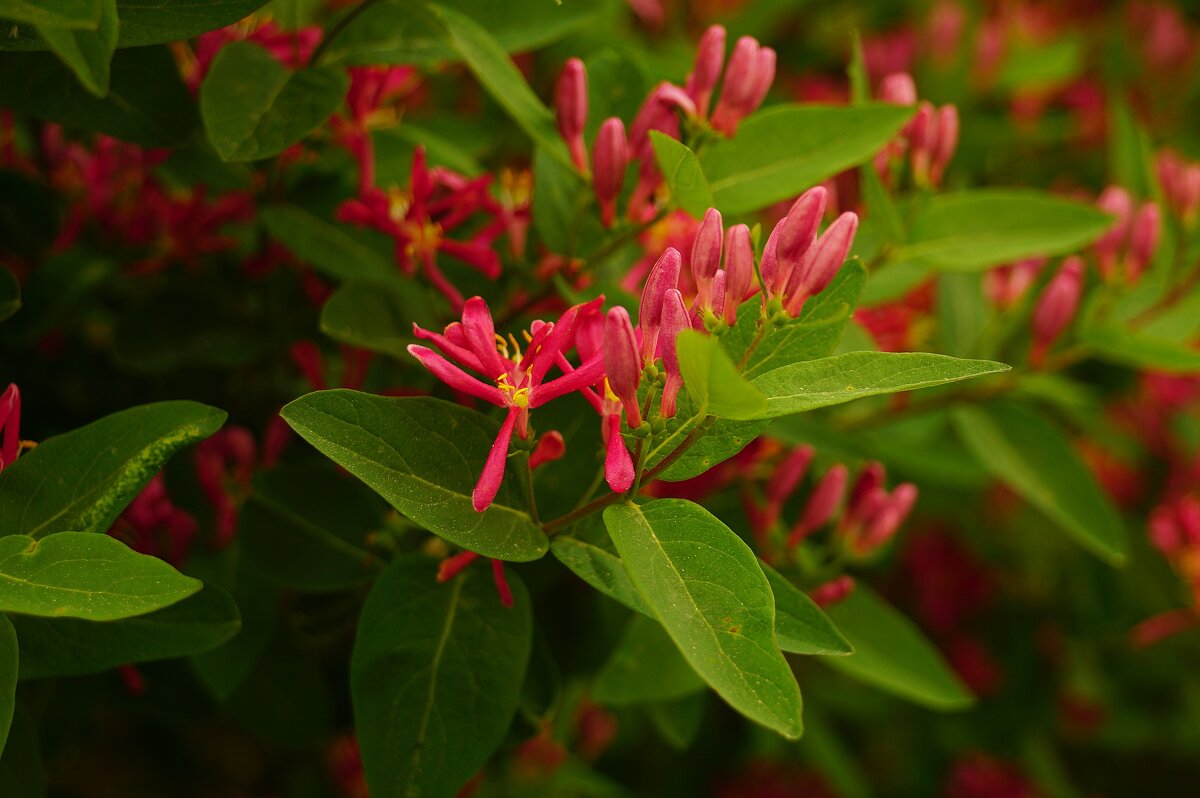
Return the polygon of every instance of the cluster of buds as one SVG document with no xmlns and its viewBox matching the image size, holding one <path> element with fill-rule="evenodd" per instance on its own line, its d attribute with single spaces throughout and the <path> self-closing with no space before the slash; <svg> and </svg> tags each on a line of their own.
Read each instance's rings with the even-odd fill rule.
<svg viewBox="0 0 1200 798">
<path fill-rule="evenodd" d="M 1064 260 L 1058 271 L 1050 280 L 1039 297 L 1034 308 L 1032 320 L 1032 345 L 1030 359 L 1032 366 L 1041 367 L 1050 347 L 1068 327 L 1076 315 L 1082 293 L 1085 264 L 1080 256 L 1070 256 Z"/>
<path fill-rule="evenodd" d="M 498 216 L 496 202 L 489 192 L 490 174 L 472 179 L 443 167 L 428 167 L 423 146 L 414 151 L 411 179 L 408 189 L 368 187 L 339 207 L 337 216 L 341 221 L 378 230 L 394 239 L 397 264 L 406 275 L 414 275 L 419 268 L 436 288 L 457 308 L 462 308 L 462 296 L 437 265 L 438 253 L 444 253 L 472 267 L 489 279 L 498 278 L 501 268 L 500 258 L 491 245 L 503 231 L 503 224 Z M 490 218 L 490 222 L 473 232 L 470 239 L 465 241 L 449 237 L 448 233 L 476 219 L 480 213 Z"/>
<path fill-rule="evenodd" d="M 198 523 L 190 513 L 174 505 L 166 487 L 162 472 L 156 474 L 124 511 L 107 534 L 121 540 L 132 549 L 140 553 L 161 558 L 178 567 L 185 562 L 191 546 L 198 533 Z"/>
<path fill-rule="evenodd" d="M 880 83 L 878 93 L 879 99 L 890 104 L 905 106 L 917 105 L 917 112 L 902 130 L 899 137 L 890 143 L 876 156 L 875 167 L 885 181 L 890 181 L 893 167 L 907 155 L 914 183 L 920 187 L 935 187 L 941 184 L 946 167 L 957 149 L 959 134 L 959 119 L 956 106 L 949 104 L 938 107 L 927 101 L 918 102 L 917 90 L 911 75 L 901 72 L 888 75 Z"/>
<path fill-rule="evenodd" d="M 624 123 L 618 117 L 610 117 L 602 123 L 593 144 L 592 159 L 592 180 L 602 222 L 606 227 L 614 223 L 616 215 L 616 202 L 622 191 L 630 155 Z M 556 89 L 556 112 L 558 129 L 567 145 L 573 163 L 578 170 L 584 173 L 590 171 L 584 135 L 588 114 L 587 83 L 586 67 L 579 58 L 571 58 L 567 62 L 559 78 Z"/>
<path fill-rule="evenodd" d="M 0 397 L 0 430 L 2 430 L 2 439 L 0 439 L 0 471 L 12 464 L 17 458 L 22 447 L 20 437 L 20 425 L 21 403 L 19 388 L 14 384 L 10 384 Z"/>
<path fill-rule="evenodd" d="M 986 272 L 984 280 L 984 290 L 987 297 L 997 308 L 1004 310 L 1012 309 L 1022 300 L 1036 281 L 1044 266 L 1049 262 L 1046 257 L 1034 257 L 995 267 Z"/>
<path fill-rule="evenodd" d="M 844 262 L 851 248 L 858 225 L 858 216 L 852 212 L 843 212 L 821 235 L 817 235 L 828 204 L 828 191 L 819 185 L 802 194 L 773 229 L 764 248 L 760 269 L 766 301 L 775 301 L 790 317 L 798 317 L 806 301 L 829 285 Z"/>
<path fill-rule="evenodd" d="M 1166 200 L 1171 208 L 1188 227 L 1193 226 L 1200 218 L 1200 162 L 1189 161 L 1177 152 L 1166 148 L 1157 154 L 1156 165 L 1159 181 Z"/>
<path fill-rule="evenodd" d="M 1110 186 L 1103 191 L 1097 201 L 1097 206 L 1115 217 L 1112 227 L 1093 244 L 1101 276 L 1106 280 L 1122 279 L 1133 283 L 1151 263 L 1160 240 L 1162 224 L 1158 205 L 1153 202 L 1146 202 L 1135 208 L 1135 201 L 1128 191 L 1118 186 Z"/>
</svg>

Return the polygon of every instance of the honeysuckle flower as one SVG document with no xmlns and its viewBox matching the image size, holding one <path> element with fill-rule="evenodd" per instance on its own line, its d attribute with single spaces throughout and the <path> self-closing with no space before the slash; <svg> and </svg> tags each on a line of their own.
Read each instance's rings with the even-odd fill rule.
<svg viewBox="0 0 1200 798">
<path fill-rule="evenodd" d="M 1169 206 L 1188 226 L 1194 224 L 1200 216 L 1200 162 L 1190 161 L 1174 150 L 1166 149 L 1159 152 L 1156 157 L 1156 169 L 1163 192 Z"/>
<path fill-rule="evenodd" d="M 951 104 L 937 107 L 928 102 L 920 102 L 915 115 L 905 126 L 898 137 L 887 144 L 874 159 L 875 169 L 887 183 L 891 179 L 891 165 L 909 152 L 913 179 L 918 186 L 939 186 L 945 170 L 957 147 L 959 135 L 959 120 L 957 107 Z M 906 72 L 897 72 L 886 76 L 879 85 L 877 96 L 881 101 L 896 105 L 910 106 L 918 103 L 917 89 L 911 75 Z"/>
<path fill-rule="evenodd" d="M 813 446 L 803 445 L 792 450 L 774 470 L 765 490 L 766 505 L 761 516 L 761 523 L 765 529 L 769 529 L 777 523 L 785 503 L 795 491 L 806 473 L 815 453 Z"/>
<path fill-rule="evenodd" d="M 726 30 L 722 25 L 712 25 L 705 31 L 698 45 L 694 68 L 686 80 L 685 89 L 693 101 L 697 112 L 702 115 L 708 114 L 713 93 L 721 75 L 725 60 Z"/>
<path fill-rule="evenodd" d="M 601 223 L 608 228 L 613 224 L 616 214 L 616 202 L 624 184 L 626 168 L 628 161 L 628 147 L 624 126 L 620 119 L 613 117 L 602 123 L 593 147 L 593 185 L 600 211 Z"/>
<path fill-rule="evenodd" d="M 553 429 L 539 436 L 538 441 L 529 457 L 529 466 L 531 470 L 535 470 L 543 465 L 560 460 L 566 453 L 566 444 L 561 432 Z"/>
<path fill-rule="evenodd" d="M 1084 266 L 1082 259 L 1077 256 L 1071 256 L 1065 260 L 1057 273 L 1050 281 L 1039 298 L 1034 310 L 1032 321 L 1033 347 L 1031 353 L 1031 362 L 1035 365 L 1041 365 L 1050 346 L 1062 333 L 1074 318 L 1081 297 Z"/>
<path fill-rule="evenodd" d="M 843 600 L 852 593 L 855 587 L 855 582 L 853 578 L 847 575 L 841 575 L 809 591 L 809 596 L 819 607 L 826 608 Z"/>
<path fill-rule="evenodd" d="M 122 513 L 108 534 L 122 540 L 132 549 L 140 553 L 159 557 L 177 566 L 185 562 L 191 545 L 200 530 L 194 517 L 174 504 L 168 491 L 161 471 L 153 477 Z"/>
<path fill-rule="evenodd" d="M 185 82 L 193 92 L 197 92 L 218 52 L 229 44 L 236 41 L 248 41 L 260 46 L 282 64 L 290 69 L 299 69 L 306 65 L 323 36 L 322 28 L 315 26 L 307 26 L 295 31 L 286 31 L 272 21 L 251 16 L 241 22 L 201 34 L 195 38 L 190 51 L 181 46 L 177 52 L 182 62 L 182 72 Z"/>
<path fill-rule="evenodd" d="M 1127 190 L 1118 186 L 1109 186 L 1100 195 L 1096 203 L 1098 208 L 1112 215 L 1114 219 L 1112 226 L 1093 243 L 1093 250 L 1096 255 L 1101 275 L 1106 279 L 1110 279 L 1115 273 L 1121 254 L 1128 240 L 1134 212 L 1134 200 Z"/>
<path fill-rule="evenodd" d="M 659 347 L 663 361 L 666 376 L 661 403 L 661 414 L 669 418 L 675 416 L 677 396 L 683 382 L 676 347 L 676 340 L 680 332 L 691 327 L 689 315 L 682 296 L 678 289 L 672 288 L 665 293 L 661 311 L 660 338 Z"/>
<path fill-rule="evenodd" d="M 800 518 L 790 531 L 787 541 L 787 547 L 791 548 L 832 520 L 842 502 L 848 479 L 848 470 L 845 465 L 839 463 L 830 468 L 814 488 L 805 505 Z"/>
<path fill-rule="evenodd" d="M 1037 257 L 1023 260 L 993 268 L 985 276 L 985 293 L 993 304 L 1002 309 L 1010 309 L 1016 305 L 1033 285 L 1041 271 L 1048 261 L 1046 257 Z"/>
<path fill-rule="evenodd" d="M 721 213 L 711 207 L 705 214 L 695 237 L 691 253 L 691 268 L 697 289 L 697 301 L 703 306 L 707 307 L 711 306 L 712 285 L 721 263 L 723 240 L 723 229 Z"/>
<path fill-rule="evenodd" d="M 669 246 L 660 256 L 650 271 L 644 286 L 639 305 L 638 324 L 642 334 L 640 344 L 643 363 L 648 364 L 654 361 L 657 352 L 659 333 L 663 320 L 665 299 L 668 291 L 677 287 L 682 266 L 682 259 L 678 250 Z"/>
<path fill-rule="evenodd" d="M 0 428 L 3 432 L 3 436 L 0 442 L 0 471 L 15 462 L 21 449 L 20 432 L 21 398 L 18 387 L 14 384 L 10 384 L 0 397 Z"/>
<path fill-rule="evenodd" d="M 410 66 L 361 66 L 349 68 L 350 84 L 346 99 L 347 116 L 334 116 L 330 121 L 336 139 L 348 150 L 359 166 L 359 193 L 365 192 L 376 185 L 375 158 L 371 129 L 395 124 L 399 115 L 394 105 L 399 99 L 411 93 L 417 84 L 418 72 Z"/>
<path fill-rule="evenodd" d="M 410 345 L 407 350 L 439 379 L 455 390 L 506 409 L 507 413 L 473 492 L 473 508 L 480 513 L 491 504 L 502 482 L 510 443 L 514 430 L 519 438 L 528 438 L 528 412 L 553 399 L 596 384 L 604 374 L 603 352 L 594 353 L 577 367 L 552 380 L 545 379 L 575 342 L 577 322 L 582 313 L 595 309 L 603 302 L 603 297 L 571 307 L 555 323 L 535 322 L 525 337 L 524 351 L 514 335 L 504 339 L 496 334 L 491 313 L 483 298 L 473 297 L 463 305 L 462 321 L 449 325 L 441 335 L 413 325 L 417 338 L 430 341 L 442 354 L 421 345 Z M 464 367 L 482 376 L 472 376 Z"/>
<path fill-rule="evenodd" d="M 761 46 L 754 37 L 744 36 L 738 39 L 728 63 L 720 97 L 712 115 L 713 128 L 731 137 L 741 121 L 758 107 L 766 96 L 774 79 L 776 64 L 776 54 L 773 49 Z"/>
<path fill-rule="evenodd" d="M 588 114 L 587 75 L 583 62 L 577 58 L 570 58 L 566 63 L 557 82 L 555 97 L 555 106 L 558 131 L 566 143 L 573 163 L 580 172 L 587 172 L 588 166 L 586 147 L 584 141 L 584 130 Z"/>
<path fill-rule="evenodd" d="M 215 511 L 215 545 L 223 548 L 234 540 L 241 505 L 250 493 L 254 469 L 258 461 L 258 447 L 252 433 L 244 427 L 235 426 L 224 428 L 197 445 L 194 456 L 195 472 L 202 491 Z"/>
<path fill-rule="evenodd" d="M 475 233 L 466 241 L 451 238 L 448 234 L 480 214 L 491 214 L 494 202 L 486 190 L 491 176 L 470 179 L 441 167 L 427 168 L 424 147 L 417 147 L 414 153 L 411 182 L 407 190 L 370 188 L 340 206 L 337 217 L 342 221 L 379 230 L 394 239 L 396 261 L 405 274 L 412 275 L 420 268 L 435 286 L 457 308 L 462 306 L 462 296 L 437 266 L 438 253 L 444 253 L 474 268 L 491 280 L 500 274 L 500 260 L 492 245 L 501 228 L 493 225 Z"/>
</svg>

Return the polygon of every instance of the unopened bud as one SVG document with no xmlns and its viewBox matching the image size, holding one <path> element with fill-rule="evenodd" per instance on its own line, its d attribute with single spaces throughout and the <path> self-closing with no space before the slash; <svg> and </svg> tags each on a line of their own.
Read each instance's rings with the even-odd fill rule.
<svg viewBox="0 0 1200 798">
<path fill-rule="evenodd" d="M 687 79 L 687 89 L 695 104 L 697 112 L 700 116 L 707 116 L 713 92 L 720 77 L 725 57 L 726 29 L 717 23 L 708 28 L 699 43 L 694 69 Z"/>
<path fill-rule="evenodd" d="M 583 136 L 588 113 L 587 84 L 586 68 L 579 58 L 572 58 L 567 61 L 559 78 L 556 88 L 556 109 L 558 130 L 567 144 L 573 162 L 579 171 L 587 171 L 587 156 Z"/>
<path fill-rule="evenodd" d="M 918 95 L 914 80 L 910 74 L 901 72 L 888 75 L 879 83 L 878 96 L 881 101 L 894 105 L 909 106 L 916 104 Z"/>
<path fill-rule="evenodd" d="M 790 316 L 797 317 L 808 298 L 821 292 L 829 285 L 846 259 L 853 243 L 858 224 L 858 216 L 852 212 L 845 212 L 836 219 L 809 250 L 801 264 L 793 274 L 785 293 L 786 309 Z"/>
<path fill-rule="evenodd" d="M 623 121 L 613 116 L 602 123 L 593 147 L 593 185 L 600 211 L 601 222 L 606 227 L 610 227 L 614 222 L 616 211 L 616 202 L 623 187 L 628 159 L 628 148 Z"/>
<path fill-rule="evenodd" d="M 638 323 L 642 331 L 641 352 L 643 363 L 651 363 L 655 358 L 665 296 L 668 291 L 677 287 L 682 264 L 680 253 L 674 247 L 668 247 L 658 259 L 652 268 L 647 278 L 640 301 Z"/>
<path fill-rule="evenodd" d="M 959 115 L 955 105 L 951 104 L 943 106 L 938 110 L 937 139 L 932 152 L 932 158 L 930 179 L 933 185 L 939 185 L 946 169 L 956 150 L 959 136 Z"/>
<path fill-rule="evenodd" d="M 714 208 L 709 208 L 705 214 L 695 236 L 691 253 L 691 269 L 698 291 L 698 300 L 703 307 L 709 307 L 711 303 L 711 283 L 721 263 L 723 229 L 721 213 Z"/>
<path fill-rule="evenodd" d="M 1033 314 L 1032 327 L 1034 346 L 1032 357 L 1035 365 L 1040 364 L 1048 347 L 1057 339 L 1070 323 L 1076 312 L 1081 295 L 1084 265 L 1079 256 L 1071 256 L 1065 260 L 1059 271 L 1051 280 L 1039 298 Z"/>
<path fill-rule="evenodd" d="M 848 471 L 845 465 L 839 463 L 833 466 L 825 475 L 817 485 L 810 496 L 799 521 L 792 529 L 787 542 L 788 547 L 794 547 L 806 537 L 829 522 L 836 513 L 845 493 Z"/>
<path fill-rule="evenodd" d="M 739 38 L 735 46 L 727 67 L 721 94 L 712 118 L 712 124 L 719 131 L 730 136 L 736 129 L 737 123 L 749 112 L 754 95 L 760 85 L 758 76 L 759 62 L 759 44 L 753 37 L 745 36 Z"/>
<path fill-rule="evenodd" d="M 541 436 L 529 457 L 529 468 L 534 470 L 545 464 L 559 460 L 564 456 L 566 448 L 564 439 L 560 431 L 551 430 Z"/>
<path fill-rule="evenodd" d="M 661 412 L 664 417 L 673 417 L 676 412 L 677 395 L 683 383 L 676 348 L 676 340 L 680 332 L 690 327 L 687 309 L 679 289 L 672 288 L 666 292 L 662 309 L 662 340 L 661 347 L 666 377 L 662 399 Z"/>
<path fill-rule="evenodd" d="M 776 296 L 784 291 L 789 280 L 814 242 L 827 207 L 828 193 L 823 186 L 816 186 L 805 192 L 795 202 L 778 226 L 778 236 L 776 244 L 776 254 L 779 264 L 774 277 L 772 289 Z"/>
<path fill-rule="evenodd" d="M 853 578 L 847 575 L 842 575 L 811 590 L 808 594 L 818 606 L 824 608 L 842 601 L 854 590 L 855 584 Z"/>
<path fill-rule="evenodd" d="M 619 414 L 612 414 L 605 418 L 607 440 L 605 464 L 605 476 L 610 489 L 617 493 L 623 493 L 629 489 L 634 481 L 635 471 L 631 456 L 625 444 L 621 434 L 621 418 Z"/>
<path fill-rule="evenodd" d="M 744 224 L 732 226 L 726 233 L 724 247 L 725 254 L 726 296 L 724 315 L 726 322 L 731 325 L 735 324 L 738 306 L 752 294 L 754 285 L 754 255 L 748 226 Z"/>
<path fill-rule="evenodd" d="M 605 325 L 604 348 L 604 364 L 609 386 L 614 394 L 620 399 L 626 413 L 630 426 L 638 426 L 641 422 L 637 391 L 641 375 L 641 366 L 635 334 L 628 312 L 621 306 L 615 306 L 608 311 Z"/>
<path fill-rule="evenodd" d="M 1127 278 L 1132 282 L 1152 263 L 1161 235 L 1161 219 L 1158 205 L 1152 201 L 1142 206 L 1132 223 L 1130 233 L 1130 244 L 1126 262 Z"/>
</svg>

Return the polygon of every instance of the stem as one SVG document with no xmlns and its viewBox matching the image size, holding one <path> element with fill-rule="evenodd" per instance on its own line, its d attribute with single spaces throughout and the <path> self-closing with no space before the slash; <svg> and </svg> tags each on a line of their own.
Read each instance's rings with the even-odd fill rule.
<svg viewBox="0 0 1200 798">
<path fill-rule="evenodd" d="M 694 428 L 674 450 L 644 475 L 644 482 L 648 484 L 669 467 L 691 448 L 716 421 L 716 417 L 710 415 Z"/>
<path fill-rule="evenodd" d="M 582 506 L 564 515 L 543 524 L 542 528 L 547 535 L 551 536 L 572 523 L 624 498 L 624 494 L 610 493 Z"/>
<path fill-rule="evenodd" d="M 536 497 L 534 489 L 532 469 L 530 462 L 530 458 L 527 454 L 524 458 L 524 466 L 521 470 L 524 475 L 524 481 L 527 493 L 530 517 L 534 524 L 540 524 L 540 520 L 536 502 Z"/>
<path fill-rule="evenodd" d="M 765 315 L 760 315 L 758 327 L 756 334 L 739 360 L 737 367 L 738 371 L 743 372 L 751 357 L 765 336 L 767 325 L 767 320 Z"/>
<path fill-rule="evenodd" d="M 583 494 L 573 509 L 578 509 L 590 501 L 603 482 L 605 475 L 604 465 L 601 465 L 589 487 Z"/>
<path fill-rule="evenodd" d="M 333 41 L 344 32 L 353 21 L 370 7 L 380 0 L 363 0 L 363 2 L 343 16 L 328 32 L 314 50 L 308 62 L 310 68 L 318 64 Z"/>
</svg>

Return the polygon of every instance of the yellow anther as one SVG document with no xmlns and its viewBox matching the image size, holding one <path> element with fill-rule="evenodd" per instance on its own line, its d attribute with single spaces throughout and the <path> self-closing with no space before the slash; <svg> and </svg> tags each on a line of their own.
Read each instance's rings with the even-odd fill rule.
<svg viewBox="0 0 1200 798">
<path fill-rule="evenodd" d="M 606 400 L 613 402 L 619 401 L 619 399 L 611 389 L 607 376 L 604 381 L 604 392 Z"/>
</svg>

